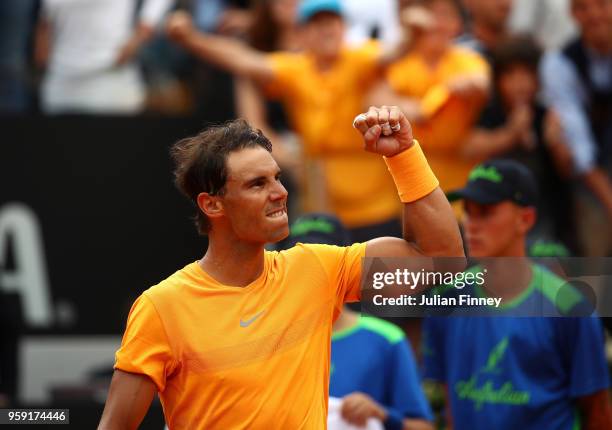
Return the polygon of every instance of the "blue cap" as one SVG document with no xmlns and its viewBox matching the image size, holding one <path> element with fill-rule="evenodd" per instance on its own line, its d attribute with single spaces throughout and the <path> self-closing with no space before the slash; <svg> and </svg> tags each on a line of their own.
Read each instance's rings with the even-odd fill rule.
<svg viewBox="0 0 612 430">
<path fill-rule="evenodd" d="M 338 218 L 332 215 L 320 213 L 312 213 L 301 216 L 292 224 L 290 229 L 291 233 L 284 243 L 285 247 L 293 247 L 297 242 L 305 243 L 326 244 L 340 246 L 346 246 L 350 245 L 350 232 L 346 229 Z"/>
<path fill-rule="evenodd" d="M 302 0 L 299 6 L 298 11 L 298 19 L 300 23 L 304 23 L 311 19 L 315 14 L 322 12 L 328 12 L 336 14 L 341 16 L 342 14 L 341 4 L 340 4 L 339 0 Z"/>
</svg>

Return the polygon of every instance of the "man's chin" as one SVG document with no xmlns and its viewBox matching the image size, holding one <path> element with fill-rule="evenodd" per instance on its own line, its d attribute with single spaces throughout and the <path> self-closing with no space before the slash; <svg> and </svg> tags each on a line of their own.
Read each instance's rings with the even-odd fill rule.
<svg viewBox="0 0 612 430">
<path fill-rule="evenodd" d="M 290 232 L 288 223 L 283 227 L 285 228 L 280 228 L 273 232 L 269 232 L 266 242 L 267 243 L 274 244 L 272 243 L 277 243 L 285 239 L 289 236 Z"/>
</svg>

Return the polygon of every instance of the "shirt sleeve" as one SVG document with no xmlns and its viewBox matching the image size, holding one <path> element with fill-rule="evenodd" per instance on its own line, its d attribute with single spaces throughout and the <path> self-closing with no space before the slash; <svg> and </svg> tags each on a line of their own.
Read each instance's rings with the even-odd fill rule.
<svg viewBox="0 0 612 430">
<path fill-rule="evenodd" d="M 294 88 L 294 84 L 300 73 L 300 68 L 298 63 L 302 63 L 300 54 L 281 52 L 275 52 L 266 55 L 266 59 L 270 65 L 273 71 L 273 78 L 265 84 L 264 89 L 265 93 L 268 97 L 276 99 L 290 97 Z"/>
<path fill-rule="evenodd" d="M 598 317 L 584 317 L 580 318 L 559 318 L 559 337 L 564 365 L 568 371 L 570 396 L 575 398 L 591 394 L 609 387 L 609 377 L 604 348 L 605 343 L 602 323 Z"/>
<path fill-rule="evenodd" d="M 440 382 L 446 382 L 446 378 L 444 342 L 444 335 L 443 318 L 432 317 L 428 317 L 423 320 L 423 353 L 424 376 L 427 379 L 431 379 Z"/>
<path fill-rule="evenodd" d="M 401 412 L 404 417 L 425 419 L 431 421 L 434 419 L 430 408 L 422 389 L 420 376 L 412 349 L 406 339 L 402 338 L 401 340 L 391 345 L 388 371 L 388 375 L 390 379 L 389 390 L 390 407 Z"/>
<path fill-rule="evenodd" d="M 560 116 L 566 140 L 574 158 L 574 167 L 577 174 L 582 174 L 591 170 L 595 165 L 597 148 L 593 134 L 585 111 L 582 104 L 585 94 L 580 94 L 584 91 L 573 65 L 558 52 L 550 52 L 545 55 L 541 63 L 540 72 L 544 96 L 547 106 L 551 108 Z"/>
<path fill-rule="evenodd" d="M 339 311 L 345 302 L 354 302 L 360 300 L 361 294 L 360 286 L 361 282 L 362 266 L 362 260 L 365 256 L 366 243 L 357 243 L 347 247 L 342 247 L 327 245 L 310 245 L 315 252 L 327 275 L 329 280 L 329 284 L 335 297 L 335 306 Z"/>
<path fill-rule="evenodd" d="M 152 379 L 160 392 L 164 391 L 167 378 L 176 366 L 163 324 L 153 304 L 145 293 L 136 300 L 131 309 L 128 318 L 127 326 L 120 349 L 116 353 L 116 359 L 114 368 L 128 372 L 146 375 Z"/>
</svg>

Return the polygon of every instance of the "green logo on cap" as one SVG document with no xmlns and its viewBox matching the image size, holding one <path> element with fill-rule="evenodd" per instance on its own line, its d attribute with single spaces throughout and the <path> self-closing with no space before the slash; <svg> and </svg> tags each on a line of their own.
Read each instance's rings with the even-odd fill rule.
<svg viewBox="0 0 612 430">
<path fill-rule="evenodd" d="M 503 176 L 499 172 L 494 166 L 486 167 L 479 165 L 470 172 L 469 177 L 469 181 L 473 181 L 478 179 L 482 179 L 497 183 L 502 182 Z"/>
<path fill-rule="evenodd" d="M 323 219 L 313 219 L 297 220 L 294 224 L 291 229 L 291 236 L 299 236 L 307 234 L 311 232 L 329 233 L 333 233 L 335 230 L 335 226 L 327 220 Z"/>
</svg>

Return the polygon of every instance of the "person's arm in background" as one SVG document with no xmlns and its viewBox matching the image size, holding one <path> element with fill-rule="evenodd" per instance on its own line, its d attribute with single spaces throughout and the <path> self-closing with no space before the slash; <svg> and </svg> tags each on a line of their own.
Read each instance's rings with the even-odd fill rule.
<svg viewBox="0 0 612 430">
<path fill-rule="evenodd" d="M 228 37 L 211 35 L 199 32 L 194 27 L 189 14 L 180 11 L 172 14 L 167 23 L 167 32 L 171 39 L 200 58 L 239 76 L 254 79 L 261 83 L 266 83 L 274 78 L 274 71 L 265 54 L 250 47 L 240 40 Z"/>
<path fill-rule="evenodd" d="M 577 176 L 593 193 L 599 200 L 606 210 L 610 219 L 612 220 L 612 185 L 609 175 L 596 165 L 596 156 L 597 146 L 588 119 L 581 102 L 581 83 L 572 65 L 559 53 L 546 53 L 541 63 L 541 79 L 547 104 L 553 109 L 560 118 L 565 137 L 574 159 L 574 170 Z"/>
<path fill-rule="evenodd" d="M 49 21 L 45 16 L 44 11 L 44 7 L 42 7 L 40 13 L 41 15 L 36 25 L 34 36 L 33 48 L 34 62 L 35 66 L 40 69 L 44 69 L 47 65 L 49 58 L 51 46 L 51 25 Z"/>
<path fill-rule="evenodd" d="M 499 155 L 517 146 L 521 145 L 526 149 L 534 149 L 526 145 L 530 142 L 524 138 L 525 132 L 532 130 L 533 112 L 527 105 L 516 109 L 511 112 L 505 124 L 498 127 L 490 128 L 481 123 L 477 125 L 469 135 L 462 148 L 463 155 L 468 159 L 479 161 L 485 160 Z"/>
<path fill-rule="evenodd" d="M 392 344 L 388 361 L 389 372 L 387 378 L 391 385 L 390 389 L 392 412 L 391 417 L 396 416 L 395 420 L 387 418 L 386 425 L 387 430 L 403 429 L 408 430 L 433 430 L 433 417 L 430 406 L 425 396 L 421 382 L 421 377 L 417 367 L 417 362 L 411 347 L 406 338 L 402 337 L 400 341 Z M 390 425 L 398 421 L 401 425 Z M 398 411 L 404 411 L 403 415 Z"/>
<path fill-rule="evenodd" d="M 149 408 L 157 389 L 154 383 L 148 376 L 139 374 L 130 373 L 119 370 L 115 370 L 111 383 L 107 401 L 97 430 L 130 430 L 138 428 Z"/>
<path fill-rule="evenodd" d="M 420 383 L 420 377 L 411 347 L 401 329 L 397 328 L 396 332 L 391 331 L 387 333 L 389 342 L 379 353 L 382 359 L 379 378 L 384 382 L 384 403 L 377 400 L 362 392 L 353 392 L 342 398 L 342 405 L 341 412 L 344 419 L 357 426 L 364 426 L 368 418 L 373 417 L 382 421 L 386 430 L 433 430 L 432 422 L 433 418 L 430 408 Z"/>
<path fill-rule="evenodd" d="M 593 193 L 599 200 L 604 207 L 608 215 L 608 217 L 612 222 L 612 183 L 609 174 L 604 170 L 598 167 L 594 167 L 583 174 L 581 178 L 584 183 Z"/>
<path fill-rule="evenodd" d="M 610 398 L 608 390 L 601 390 L 592 394 L 578 398 L 577 402 L 581 415 L 584 430 L 606 430 L 612 428 L 612 409 L 610 403 Z"/>
<path fill-rule="evenodd" d="M 369 418 L 374 418 L 379 420 L 383 423 L 385 430 L 433 430 L 434 428 L 431 422 L 424 419 L 408 418 L 404 418 L 400 412 L 392 408 L 380 404 L 366 394 L 359 392 L 354 392 L 342 398 L 342 406 L 341 413 L 343 418 L 348 422 L 356 426 L 361 427 L 365 426 Z"/>
<path fill-rule="evenodd" d="M 269 126 L 266 110 L 265 98 L 261 91 L 251 79 L 238 77 L 234 80 L 235 96 L 235 103 L 238 117 L 245 118 L 254 128 L 259 129 L 269 138 L 273 146 L 273 156 L 283 169 L 291 171 L 298 169 L 302 166 L 300 158 L 289 146 L 278 133 Z"/>
<path fill-rule="evenodd" d="M 404 239 L 385 237 L 369 240 L 366 247 L 366 257 L 442 256 L 447 257 L 461 257 L 465 256 L 457 222 L 452 209 L 444 193 L 440 188 L 420 149 L 414 142 L 411 125 L 399 108 L 382 106 L 382 108 L 370 108 L 367 114 L 360 114 L 355 120 L 354 126 L 363 136 L 366 151 L 385 156 L 403 203 L 403 223 Z"/>
<path fill-rule="evenodd" d="M 560 355 L 567 368 L 569 384 L 568 389 L 569 395 L 574 398 L 580 414 L 581 427 L 586 430 L 602 430 L 612 428 L 612 412 L 608 392 L 610 385 L 609 372 L 605 349 L 605 334 L 600 318 L 595 316 L 575 318 L 560 318 L 556 323 L 557 336 Z"/>
<path fill-rule="evenodd" d="M 154 34 L 156 27 L 161 23 L 164 16 L 172 6 L 173 0 L 145 0 L 141 6 L 136 27 L 131 36 L 120 49 L 115 61 L 115 66 L 121 66 L 131 61 L 137 54 L 144 44 L 150 40 Z"/>
</svg>

